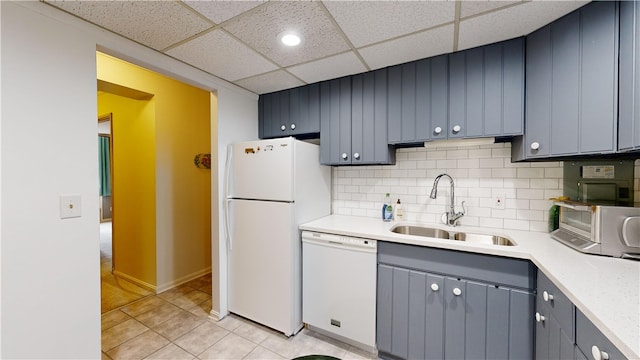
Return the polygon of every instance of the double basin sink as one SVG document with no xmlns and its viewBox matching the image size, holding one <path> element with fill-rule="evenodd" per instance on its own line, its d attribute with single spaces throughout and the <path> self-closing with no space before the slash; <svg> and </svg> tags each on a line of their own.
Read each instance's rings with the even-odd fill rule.
<svg viewBox="0 0 640 360">
<path fill-rule="evenodd" d="M 459 241 L 463 241 L 469 243 L 484 244 L 504 246 L 513 246 L 516 244 L 509 239 L 501 236 L 485 234 L 462 232 L 450 232 L 442 229 L 413 225 L 396 225 L 390 230 L 393 232 L 399 234 L 419 236 L 443 239 Z"/>
</svg>

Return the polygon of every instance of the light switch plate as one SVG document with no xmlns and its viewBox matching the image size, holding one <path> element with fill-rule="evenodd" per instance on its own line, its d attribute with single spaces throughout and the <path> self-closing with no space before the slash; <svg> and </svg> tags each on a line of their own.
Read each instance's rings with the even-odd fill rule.
<svg viewBox="0 0 640 360">
<path fill-rule="evenodd" d="M 60 218 L 63 219 L 81 217 L 82 213 L 81 202 L 81 195 L 71 194 L 73 195 L 60 195 Z"/>
</svg>

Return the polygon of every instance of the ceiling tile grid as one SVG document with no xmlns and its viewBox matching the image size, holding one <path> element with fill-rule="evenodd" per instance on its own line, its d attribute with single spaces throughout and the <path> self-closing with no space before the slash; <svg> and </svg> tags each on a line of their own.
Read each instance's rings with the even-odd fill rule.
<svg viewBox="0 0 640 360">
<path fill-rule="evenodd" d="M 390 65 L 403 63 L 429 57 L 451 52 L 453 51 L 454 25 L 452 24 L 393 40 L 394 41 L 385 42 L 359 49 L 360 53 L 372 70 L 382 68 Z"/>
<path fill-rule="evenodd" d="M 313 83 L 329 79 L 337 78 L 358 73 L 366 72 L 367 70 L 363 64 L 353 51 L 349 51 L 344 53 L 319 60 L 287 68 L 288 71 L 307 83 Z"/>
<path fill-rule="evenodd" d="M 190 7 L 212 21 L 216 24 L 219 24 L 265 3 L 265 1 L 214 1 L 200 0 L 198 1 L 183 1 Z"/>
<path fill-rule="evenodd" d="M 209 28 L 211 24 L 203 18 L 178 2 L 161 1 L 157 2 L 139 1 L 52 1 L 51 4 L 109 30 L 154 49 L 161 50 L 173 44 L 183 40 Z"/>
<path fill-rule="evenodd" d="M 454 21 L 455 13 L 455 2 L 451 1 L 325 1 L 323 3 L 355 47 L 359 47 L 430 28 L 435 26 Z"/>
<path fill-rule="evenodd" d="M 261 94 L 344 76 L 492 43 L 525 35 L 584 5 L 587 1 L 514 1 L 510 0 L 470 1 L 413 1 L 323 1 L 251 0 L 247 1 L 207 0 L 183 0 L 150 1 L 136 0 L 110 1 L 44 1 L 50 5 L 198 68 L 256 93 Z M 278 42 L 278 35 L 287 30 L 295 30 L 303 36 L 302 45 L 289 49 Z"/>
<path fill-rule="evenodd" d="M 286 89 L 304 85 L 306 84 L 284 70 L 280 70 L 269 73 L 263 74 L 248 78 L 236 81 L 236 84 L 242 87 L 258 94 L 262 94 Z"/>
</svg>

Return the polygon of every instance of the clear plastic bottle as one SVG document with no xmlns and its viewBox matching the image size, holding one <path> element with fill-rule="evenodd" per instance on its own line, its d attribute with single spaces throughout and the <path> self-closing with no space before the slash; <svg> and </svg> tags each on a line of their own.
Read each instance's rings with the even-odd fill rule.
<svg viewBox="0 0 640 360">
<path fill-rule="evenodd" d="M 389 193 L 386 193 L 384 198 L 382 210 L 382 217 L 383 221 L 391 221 L 393 217 L 393 208 L 391 204 L 390 195 Z"/>
</svg>

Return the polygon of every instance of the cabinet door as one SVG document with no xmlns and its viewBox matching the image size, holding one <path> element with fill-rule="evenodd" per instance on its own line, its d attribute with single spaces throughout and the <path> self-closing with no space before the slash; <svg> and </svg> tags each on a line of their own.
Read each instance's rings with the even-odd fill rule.
<svg viewBox="0 0 640 360">
<path fill-rule="evenodd" d="M 449 55 L 449 119 L 447 129 L 447 138 L 463 137 L 465 131 L 467 111 L 466 106 L 467 102 L 466 79 L 466 73 L 467 69 L 466 62 L 466 51 L 461 51 Z"/>
<path fill-rule="evenodd" d="M 618 98 L 618 34 L 619 28 L 618 19 L 617 2 L 594 2 L 581 9 L 582 33 L 581 45 L 582 49 L 581 56 L 582 63 L 581 70 L 581 100 L 580 105 L 581 119 L 579 131 L 580 139 L 579 153 L 610 153 L 616 150 L 616 141 Z"/>
<path fill-rule="evenodd" d="M 398 64 L 397 66 L 388 67 L 388 98 L 387 102 L 388 108 L 388 143 L 391 144 L 402 143 L 402 82 L 402 67 Z"/>
<path fill-rule="evenodd" d="M 634 150 L 640 148 L 640 57 L 635 55 L 640 51 L 640 26 L 637 22 L 640 18 L 640 4 L 634 1 L 626 1 L 620 3 L 620 40 L 619 79 L 619 114 L 618 149 L 622 151 Z"/>
<path fill-rule="evenodd" d="M 320 129 L 320 97 L 319 85 L 318 83 L 296 88 L 290 90 L 290 122 L 287 129 L 290 135 L 301 135 L 310 136 L 319 133 Z"/>
<path fill-rule="evenodd" d="M 281 130 L 281 126 L 285 125 L 281 121 L 284 115 L 282 114 L 281 99 L 284 95 L 283 92 L 277 92 L 273 93 L 260 95 L 259 100 L 259 108 L 260 138 L 271 138 L 283 136 L 285 130 Z M 288 114 L 288 109 L 286 109 L 286 113 Z"/>
<path fill-rule="evenodd" d="M 394 153 L 387 143 L 387 70 L 383 69 L 353 76 L 352 81 L 352 108 L 351 125 L 352 129 L 351 150 L 352 164 L 389 164 L 394 162 Z"/>
<path fill-rule="evenodd" d="M 551 26 L 547 25 L 526 37 L 526 107 L 525 140 L 523 145 L 524 157 L 529 158 L 544 157 L 550 155 L 550 131 L 551 107 L 552 67 Z"/>
<path fill-rule="evenodd" d="M 321 130 L 320 134 L 321 142 L 321 163 L 327 165 L 332 165 L 351 164 L 351 79 L 348 77 L 323 82 L 320 85 L 320 110 Z"/>
<path fill-rule="evenodd" d="M 393 267 L 385 265 L 378 265 L 377 274 L 377 296 L 376 300 L 377 304 L 376 315 L 376 343 L 379 351 L 385 353 L 391 353 L 391 346 L 393 334 L 392 322 L 393 290 Z"/>
<path fill-rule="evenodd" d="M 416 117 L 415 132 L 416 136 L 415 140 L 420 141 L 443 139 L 447 138 L 448 118 L 448 55 L 443 55 L 418 61 L 416 65 Z"/>
<path fill-rule="evenodd" d="M 553 155 L 574 154 L 578 152 L 578 144 L 580 115 L 579 111 L 580 85 L 580 12 L 574 12 L 553 23 L 551 36 L 552 48 L 552 77 L 551 90 L 552 94 L 551 113 L 551 149 Z"/>
</svg>

